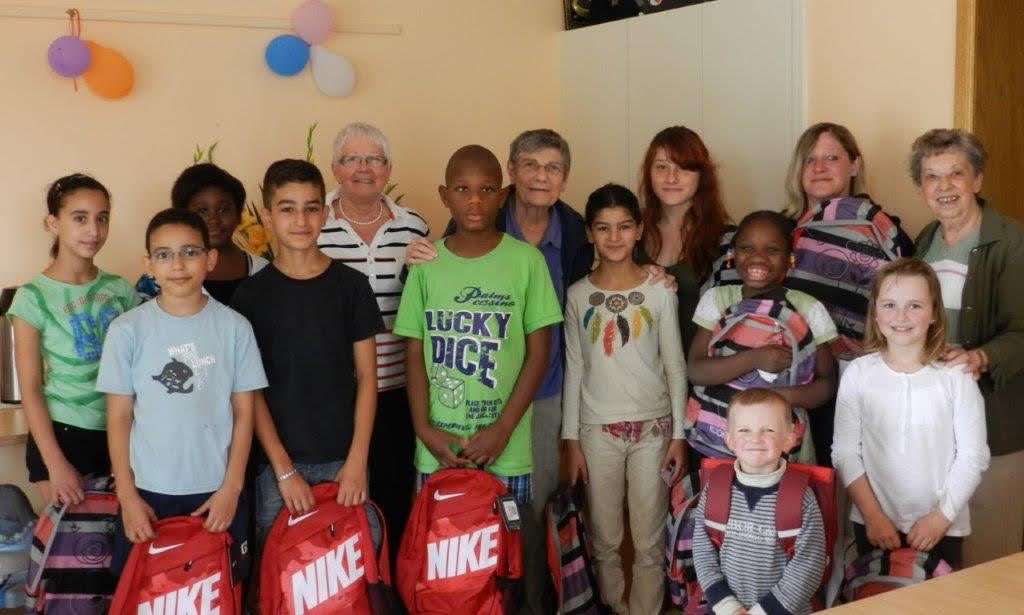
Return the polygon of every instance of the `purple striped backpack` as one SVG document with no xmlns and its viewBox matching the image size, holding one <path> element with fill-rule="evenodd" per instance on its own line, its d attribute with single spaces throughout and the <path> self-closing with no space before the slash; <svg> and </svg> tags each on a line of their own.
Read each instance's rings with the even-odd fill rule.
<svg viewBox="0 0 1024 615">
<path fill-rule="evenodd" d="M 707 350 L 708 356 L 717 357 L 731 356 L 740 352 L 768 345 L 784 345 L 790 348 L 792 355 L 791 366 L 777 375 L 755 370 L 742 375 L 730 382 L 716 385 L 693 385 L 686 409 L 687 438 L 692 447 L 707 457 L 721 458 L 734 456 L 725 444 L 726 422 L 726 410 L 735 392 L 752 388 L 774 388 L 806 384 L 813 380 L 816 362 L 817 348 L 808 324 L 787 299 L 785 288 L 777 288 L 773 291 L 745 299 L 727 308 L 713 330 Z M 802 439 L 807 423 L 806 410 L 795 407 L 797 439 Z"/>
<path fill-rule="evenodd" d="M 818 203 L 801 217 L 793 234 L 795 262 L 784 283 L 786 287 L 808 293 L 825 306 L 836 325 L 839 336 L 830 346 L 836 358 L 851 360 L 863 354 L 863 337 L 871 285 L 877 271 L 886 264 L 902 256 L 898 243 L 899 229 L 893 220 L 877 205 L 866 199 L 857 197 L 844 197 Z"/>
<path fill-rule="evenodd" d="M 545 508 L 545 517 L 547 525 L 547 547 L 548 563 L 557 596 L 557 612 L 566 615 L 609 615 L 613 612 L 602 602 L 591 559 L 591 549 L 581 504 L 581 497 L 578 488 L 569 487 L 557 490 L 547 502 Z"/>
<path fill-rule="evenodd" d="M 108 611 L 118 580 L 109 573 L 115 522 L 118 512 L 118 502 L 112 488 L 112 477 L 85 480 L 86 499 L 79 505 L 47 506 L 36 524 L 30 555 L 30 563 L 26 585 L 26 613 L 57 615 L 103 614 Z"/>
</svg>

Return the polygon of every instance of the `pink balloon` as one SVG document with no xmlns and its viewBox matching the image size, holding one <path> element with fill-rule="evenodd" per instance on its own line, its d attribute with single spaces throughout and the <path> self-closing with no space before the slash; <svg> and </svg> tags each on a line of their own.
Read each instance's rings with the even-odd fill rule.
<svg viewBox="0 0 1024 615">
<path fill-rule="evenodd" d="M 304 41 L 311 45 L 319 44 L 326 40 L 333 31 L 335 26 L 335 21 L 330 9 L 322 0 L 307 0 L 296 9 L 293 15 L 293 25 L 296 32 Z"/>
</svg>

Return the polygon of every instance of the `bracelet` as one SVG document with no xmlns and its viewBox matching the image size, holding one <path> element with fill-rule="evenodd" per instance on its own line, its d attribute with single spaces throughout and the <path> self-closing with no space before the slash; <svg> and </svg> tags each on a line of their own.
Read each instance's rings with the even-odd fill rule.
<svg viewBox="0 0 1024 615">
<path fill-rule="evenodd" d="M 277 481 L 281 482 L 297 474 L 297 470 L 293 468 L 292 469 L 276 477 Z"/>
</svg>

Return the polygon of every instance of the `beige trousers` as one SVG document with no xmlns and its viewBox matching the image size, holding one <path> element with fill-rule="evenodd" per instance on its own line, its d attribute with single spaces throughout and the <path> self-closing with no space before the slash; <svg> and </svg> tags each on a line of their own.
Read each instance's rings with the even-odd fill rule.
<svg viewBox="0 0 1024 615">
<path fill-rule="evenodd" d="M 595 570 L 604 601 L 619 615 L 659 615 L 665 592 L 664 548 L 666 519 L 668 511 L 668 487 L 660 476 L 659 470 L 672 434 L 662 432 L 655 421 L 648 421 L 638 442 L 625 441 L 603 432 L 601 425 L 583 424 L 580 430 L 580 442 L 590 475 L 587 490 Z M 624 504 L 628 504 L 630 527 L 635 554 L 628 608 L 624 599 L 625 579 L 619 550 L 623 539 Z"/>
<path fill-rule="evenodd" d="M 970 518 L 972 533 L 964 538 L 963 551 L 965 567 L 982 563 L 1021 551 L 1024 538 L 1024 450 L 1009 454 L 992 457 L 988 469 L 983 473 L 981 481 L 970 501 Z"/>
</svg>

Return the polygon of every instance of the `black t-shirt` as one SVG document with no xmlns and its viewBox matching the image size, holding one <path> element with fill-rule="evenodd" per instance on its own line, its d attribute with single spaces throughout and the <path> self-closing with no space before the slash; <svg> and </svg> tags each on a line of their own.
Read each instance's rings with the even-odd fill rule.
<svg viewBox="0 0 1024 615">
<path fill-rule="evenodd" d="M 323 273 L 311 279 L 300 280 L 287 277 L 271 264 L 246 280 L 235 291 L 232 307 L 248 318 L 254 329 L 269 384 L 265 394 L 278 435 L 294 462 L 319 463 L 344 459 L 348 453 L 353 435 L 355 388 L 353 344 L 381 332 L 384 327 L 374 295 L 365 275 L 334 260 Z"/>
<path fill-rule="evenodd" d="M 203 286 L 212 297 L 225 305 L 231 305 L 234 294 L 238 287 L 246 278 L 239 278 L 231 280 L 213 280 L 207 279 L 203 282 Z"/>
</svg>

